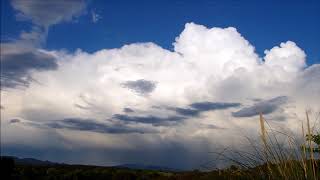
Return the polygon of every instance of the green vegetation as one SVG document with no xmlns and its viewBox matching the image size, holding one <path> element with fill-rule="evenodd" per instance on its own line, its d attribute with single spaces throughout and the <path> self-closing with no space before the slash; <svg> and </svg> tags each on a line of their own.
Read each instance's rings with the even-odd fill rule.
<svg viewBox="0 0 320 180">
<path fill-rule="evenodd" d="M 315 143 L 316 145 L 317 143 L 317 147 L 314 147 L 313 150 L 315 152 L 320 152 L 320 147 L 319 149 L 320 145 L 320 135 L 319 133 L 317 134 L 311 134 L 310 136 L 306 135 L 306 139 L 309 140 L 309 139 Z M 308 151 L 310 151 L 310 148 L 308 148 Z"/>
</svg>

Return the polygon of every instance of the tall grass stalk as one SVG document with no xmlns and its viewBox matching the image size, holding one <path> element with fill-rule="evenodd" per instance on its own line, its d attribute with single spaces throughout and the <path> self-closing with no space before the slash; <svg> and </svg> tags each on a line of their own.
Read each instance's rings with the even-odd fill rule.
<svg viewBox="0 0 320 180">
<path fill-rule="evenodd" d="M 259 121 L 260 125 L 260 137 L 261 143 L 258 145 L 248 138 L 249 142 L 253 149 L 254 153 L 244 152 L 232 152 L 230 153 L 237 156 L 237 158 L 229 158 L 239 166 L 247 170 L 246 172 L 250 174 L 248 177 L 252 177 L 254 179 L 275 179 L 289 179 L 287 180 L 296 179 L 308 179 L 315 180 L 320 179 L 320 174 L 319 159 L 315 159 L 314 144 L 311 138 L 314 133 L 314 127 L 310 127 L 310 121 L 308 112 L 306 112 L 306 129 L 303 122 L 301 127 L 303 142 L 296 139 L 294 135 L 291 135 L 287 132 L 278 131 L 273 129 L 266 119 L 265 120 L 261 112 Z M 257 176 L 251 175 L 255 172 Z M 280 139 L 279 137 L 284 137 Z"/>
</svg>

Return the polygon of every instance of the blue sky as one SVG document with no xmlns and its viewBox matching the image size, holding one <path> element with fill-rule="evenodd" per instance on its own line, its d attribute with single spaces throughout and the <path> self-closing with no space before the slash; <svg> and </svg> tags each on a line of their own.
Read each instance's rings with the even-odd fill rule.
<svg viewBox="0 0 320 180">
<path fill-rule="evenodd" d="M 302 47 L 308 56 L 307 63 L 312 64 L 320 61 L 320 48 L 319 44 L 320 38 L 320 25 L 319 21 L 320 11 L 320 1 L 291 1 L 287 0 L 283 1 L 229 1 L 209 1 L 205 0 L 197 1 L 171 1 L 167 0 L 161 1 L 133 1 L 113 0 L 103 1 L 89 1 L 86 12 L 73 22 L 62 23 L 51 27 L 44 47 L 48 49 L 59 49 L 63 48 L 72 51 L 79 48 L 85 51 L 92 52 L 105 48 L 118 48 L 126 44 L 138 42 L 154 42 L 163 47 L 171 50 L 173 41 L 181 32 L 186 22 L 193 22 L 204 25 L 208 27 L 234 27 L 252 44 L 256 47 L 256 51 L 262 56 L 264 51 L 284 41 L 289 40 L 296 42 L 298 46 Z M 15 12 L 10 5 L 10 1 L 2 1 L 2 14 L 1 41 L 17 38 L 22 29 L 26 31 L 31 30 L 32 23 L 23 21 L 17 21 L 15 17 Z M 92 10 L 102 18 L 96 23 L 92 22 Z"/>
<path fill-rule="evenodd" d="M 81 0 L 10 0 L 1 2 L 1 88 L 1 153 L 8 155 L 45 159 L 58 162 L 103 165 L 136 164 L 146 164 L 185 169 L 199 168 L 204 163 L 214 157 L 207 152 L 217 152 L 227 148 L 236 148 L 248 152 L 252 150 L 245 137 L 257 140 L 260 136 L 258 120 L 261 112 L 272 127 L 278 130 L 291 132 L 298 137 L 303 137 L 299 134 L 307 109 L 310 114 L 310 123 L 318 125 L 317 117 L 320 109 L 320 22 L 320 1 L 183 1 L 163 0 L 159 1 Z M 216 166 L 225 166 L 225 162 L 214 161 Z"/>
</svg>

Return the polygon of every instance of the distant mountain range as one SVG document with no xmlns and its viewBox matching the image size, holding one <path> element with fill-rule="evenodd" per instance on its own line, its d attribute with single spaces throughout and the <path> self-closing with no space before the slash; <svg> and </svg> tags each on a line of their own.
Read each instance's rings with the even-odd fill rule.
<svg viewBox="0 0 320 180">
<path fill-rule="evenodd" d="M 20 158 L 13 156 L 1 156 L 1 158 L 5 157 L 8 158 L 12 158 L 16 164 L 23 165 L 32 165 L 39 166 L 44 165 L 42 166 L 53 165 L 74 165 L 72 164 L 58 163 L 49 161 L 45 161 L 32 158 Z M 107 167 L 122 168 L 126 168 L 138 170 L 152 170 L 165 171 L 178 172 L 183 170 L 181 170 L 167 167 L 150 165 L 132 164 L 120 164 L 122 165 L 110 166 L 105 166 Z"/>
<path fill-rule="evenodd" d="M 112 167 L 123 168 L 135 169 L 140 170 L 138 169 L 147 170 L 153 170 L 164 171 L 168 172 L 166 171 L 176 172 L 183 171 L 181 170 L 167 167 L 159 166 L 148 165 L 134 164 L 123 164 L 121 165 L 114 166 Z"/>
<path fill-rule="evenodd" d="M 1 156 L 1 158 L 5 157 L 8 158 L 12 158 L 14 160 L 15 164 L 24 165 L 60 165 L 58 164 L 62 165 L 62 164 L 49 161 L 44 161 L 32 158 L 20 158 L 13 156 Z"/>
</svg>

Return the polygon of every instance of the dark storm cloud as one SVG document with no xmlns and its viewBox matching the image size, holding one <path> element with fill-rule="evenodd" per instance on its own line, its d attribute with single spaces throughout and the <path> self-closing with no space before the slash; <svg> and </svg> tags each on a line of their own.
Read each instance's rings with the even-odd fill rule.
<svg viewBox="0 0 320 180">
<path fill-rule="evenodd" d="M 198 103 L 194 103 L 190 104 L 188 108 L 169 108 L 167 109 L 172 110 L 181 115 L 186 116 L 194 117 L 195 116 L 199 116 L 201 112 L 211 111 L 216 110 L 222 110 L 234 107 L 237 107 L 241 105 L 240 103 L 235 103 L 217 102 L 196 102 Z"/>
<path fill-rule="evenodd" d="M 122 82 L 122 86 L 129 89 L 134 91 L 139 94 L 144 95 L 151 93 L 156 87 L 156 83 L 155 82 L 142 79 L 134 81 L 127 81 L 123 83 Z"/>
<path fill-rule="evenodd" d="M 262 101 L 253 105 L 249 107 L 243 108 L 238 111 L 232 113 L 233 116 L 236 117 L 250 117 L 254 116 L 259 115 L 259 113 L 265 114 L 269 114 L 275 111 L 279 108 L 280 105 L 284 104 L 288 101 L 288 97 L 284 96 L 278 96 L 280 97 L 276 97 L 269 100 Z"/>
<path fill-rule="evenodd" d="M 15 123 L 20 123 L 22 121 L 19 119 L 11 119 L 10 122 L 10 124 Z"/>
<path fill-rule="evenodd" d="M 177 112 L 179 114 L 186 116 L 198 116 L 201 111 L 195 109 L 181 108 L 174 108 L 173 110 Z"/>
<path fill-rule="evenodd" d="M 175 124 L 186 118 L 184 117 L 178 116 L 160 117 L 150 115 L 148 116 L 131 116 L 123 114 L 116 114 L 112 116 L 114 117 L 113 118 L 123 121 L 128 122 L 135 122 L 142 123 L 151 124 L 155 126 L 163 126 Z"/>
<path fill-rule="evenodd" d="M 37 122 L 33 121 L 29 121 L 17 119 L 11 119 L 9 123 L 12 124 L 19 124 L 25 126 L 30 126 L 41 129 L 64 129 L 71 130 L 84 131 L 101 133 L 118 134 L 139 133 L 139 134 L 150 133 L 158 133 L 158 131 L 149 128 L 137 127 L 134 126 L 134 123 L 131 123 L 129 127 L 128 125 L 129 123 L 110 122 L 109 124 L 99 122 L 93 119 L 71 118 L 64 118 L 66 119 L 59 120 L 55 120 L 44 123 Z"/>
<path fill-rule="evenodd" d="M 89 119 L 71 118 L 67 118 L 69 119 L 65 119 L 54 122 L 49 123 L 45 124 L 49 127 L 57 129 L 64 129 L 75 130 L 86 131 L 102 133 L 111 133 L 115 134 L 130 133 L 155 133 L 155 131 L 139 128 L 128 127 L 122 124 L 113 124 L 109 125 L 102 123 L 94 121 L 96 120 Z"/>
<path fill-rule="evenodd" d="M 127 113 L 131 113 L 135 111 L 130 108 L 125 108 L 124 107 L 123 112 Z"/>
<path fill-rule="evenodd" d="M 186 108 L 174 107 L 164 107 L 164 108 L 157 106 L 152 106 L 152 108 L 170 110 L 176 112 L 178 115 L 169 116 L 165 117 L 161 117 L 152 115 L 142 116 L 132 116 L 124 114 L 117 114 L 113 115 L 113 118 L 123 121 L 128 122 L 136 122 L 148 124 L 151 124 L 155 126 L 167 126 L 174 125 L 190 117 L 194 117 L 199 116 L 201 112 L 203 112 L 213 110 L 220 110 L 227 109 L 232 107 L 236 107 L 240 106 L 240 103 L 232 103 L 212 102 L 200 102 L 196 103 L 193 103 L 189 105 L 190 106 Z M 132 112 L 130 110 L 125 108 L 124 112 L 128 113 Z"/>
<path fill-rule="evenodd" d="M 57 69 L 58 66 L 54 57 L 48 54 L 38 51 L 28 51 L 20 53 L 18 52 L 9 54 L 1 55 L 1 88 L 14 88 L 18 86 L 28 86 L 29 82 L 33 80 L 28 73 L 33 70 L 39 71 L 48 70 L 52 70 Z"/>
<path fill-rule="evenodd" d="M 197 102 L 199 103 L 194 103 L 189 106 L 200 111 L 204 111 L 217 110 L 221 110 L 230 108 L 235 107 L 237 107 L 241 105 L 240 103 L 233 103 L 217 102 Z"/>
</svg>

